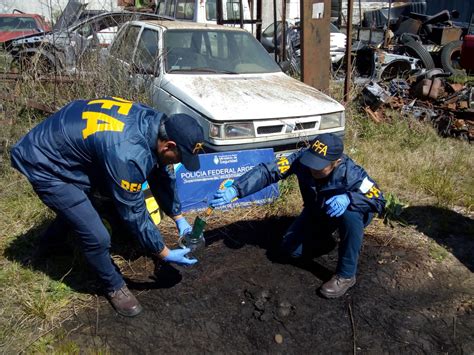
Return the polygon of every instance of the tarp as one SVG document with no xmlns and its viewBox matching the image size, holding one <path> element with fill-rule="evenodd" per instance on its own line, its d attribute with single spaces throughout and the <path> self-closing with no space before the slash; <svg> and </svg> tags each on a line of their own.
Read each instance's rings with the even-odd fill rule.
<svg viewBox="0 0 474 355">
<path fill-rule="evenodd" d="M 175 169 L 179 196 L 181 200 L 183 211 L 199 210 L 207 208 L 207 203 L 218 189 L 231 185 L 234 179 L 242 175 L 256 165 L 262 162 L 268 162 L 274 160 L 274 156 L 273 149 L 260 149 L 252 150 L 217 153 L 199 154 L 201 166 L 200 170 L 193 172 L 186 170 L 182 164 L 175 165 Z M 279 196 L 278 184 L 274 184 L 254 194 L 235 201 L 226 208 L 231 208 L 236 206 L 243 207 L 252 204 L 262 204 L 270 202 Z"/>
</svg>

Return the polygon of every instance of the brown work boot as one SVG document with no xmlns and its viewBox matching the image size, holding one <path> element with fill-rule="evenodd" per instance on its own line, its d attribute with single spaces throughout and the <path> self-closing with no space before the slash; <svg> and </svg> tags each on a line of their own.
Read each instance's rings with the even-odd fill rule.
<svg viewBox="0 0 474 355">
<path fill-rule="evenodd" d="M 334 275 L 331 279 L 322 285 L 320 291 L 323 296 L 327 298 L 336 298 L 344 295 L 349 288 L 355 285 L 356 281 L 356 277 L 354 276 L 350 278 L 343 278 L 338 275 Z"/>
<path fill-rule="evenodd" d="M 117 312 L 121 315 L 129 317 L 133 317 L 137 315 L 142 312 L 142 307 L 136 297 L 131 293 L 126 285 L 119 289 L 114 291 L 107 294 L 107 297 Z"/>
</svg>

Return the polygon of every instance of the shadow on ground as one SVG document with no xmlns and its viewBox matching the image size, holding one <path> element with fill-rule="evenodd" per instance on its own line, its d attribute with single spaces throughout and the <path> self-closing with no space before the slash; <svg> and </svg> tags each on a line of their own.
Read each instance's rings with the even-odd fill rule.
<svg viewBox="0 0 474 355">
<path fill-rule="evenodd" d="M 472 272 L 474 272 L 474 220 L 461 214 L 451 210 L 439 207 L 431 206 L 413 206 L 405 208 L 402 216 L 408 224 L 413 225 L 421 232 L 439 244 L 444 246 L 461 262 Z"/>
<path fill-rule="evenodd" d="M 427 256 L 394 241 L 388 244 L 376 238 L 367 238 L 360 258 L 358 281 L 346 296 L 333 300 L 322 299 L 316 291 L 335 268 L 337 260 L 336 250 L 317 257 L 308 264 L 285 263 L 273 258 L 272 252 L 292 220 L 291 218 L 267 218 L 269 219 L 235 223 L 210 230 L 205 234 L 209 245 L 196 255 L 201 262 L 191 267 L 176 267 L 183 279 L 172 287 L 135 293 L 145 309 L 138 317 L 130 319 L 118 316 L 105 301 L 100 303 L 98 308 L 81 313 L 72 321 L 65 325 L 69 340 L 78 344 L 82 351 L 106 350 L 115 353 L 351 353 L 355 352 L 384 353 L 390 352 L 405 353 L 470 353 L 474 351 L 473 280 L 471 273 L 463 266 L 448 268 L 441 263 L 434 263 Z M 136 273 L 132 281 L 148 277 L 155 270 L 140 267 L 140 259 L 132 267 L 143 271 L 144 275 Z"/>
<path fill-rule="evenodd" d="M 30 230 L 26 233 L 15 238 L 5 249 L 5 257 L 9 260 L 18 262 L 24 266 L 44 273 L 55 280 L 61 281 L 77 292 L 88 293 L 103 293 L 99 282 L 85 260 L 73 234 L 71 233 L 64 236 L 64 244 L 47 256 L 36 256 L 40 235 L 45 231 L 49 224 L 48 222 Z M 117 225 L 113 233 L 111 253 L 120 260 L 125 261 L 121 268 L 129 287 L 138 291 L 147 289 L 167 288 L 172 287 L 181 281 L 182 276 L 179 270 L 168 264 L 164 265 L 157 262 L 151 258 L 147 258 L 146 255 L 135 240 L 125 233 L 125 229 L 121 226 Z M 154 270 L 149 276 L 138 281 L 131 279 L 127 276 L 136 272 L 130 270 L 131 265 L 139 259 L 147 259 L 145 267 Z"/>
</svg>

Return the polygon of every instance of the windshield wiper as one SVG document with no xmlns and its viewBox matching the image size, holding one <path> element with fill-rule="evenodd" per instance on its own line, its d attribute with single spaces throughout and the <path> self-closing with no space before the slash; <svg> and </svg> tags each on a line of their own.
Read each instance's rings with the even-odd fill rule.
<svg viewBox="0 0 474 355">
<path fill-rule="evenodd" d="M 239 74 L 239 73 L 231 71 L 223 70 L 219 70 L 211 68 L 205 67 L 198 67 L 194 68 L 177 68 L 171 69 L 167 71 L 168 73 L 185 71 L 186 72 L 203 72 L 219 74 Z"/>
</svg>

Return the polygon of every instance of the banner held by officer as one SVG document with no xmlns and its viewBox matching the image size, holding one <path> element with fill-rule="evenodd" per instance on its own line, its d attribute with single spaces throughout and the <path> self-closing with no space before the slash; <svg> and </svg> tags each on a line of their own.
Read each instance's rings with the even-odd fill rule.
<svg viewBox="0 0 474 355">
<path fill-rule="evenodd" d="M 73 101 L 35 127 L 17 142 L 11 151 L 12 165 L 27 177 L 40 199 L 56 213 L 57 217 L 42 236 L 37 256 L 42 257 L 52 251 L 55 244 L 62 242 L 68 230 L 72 231 L 77 237 L 86 259 L 99 278 L 109 300 L 118 313 L 125 316 L 137 316 L 142 310 L 141 305 L 127 287 L 121 273 L 111 258 L 110 251 L 111 242 L 109 234 L 91 200 L 91 194 L 95 189 L 112 197 L 116 210 L 131 233 L 139 240 L 140 244 L 163 261 L 184 265 L 192 265 L 198 260 L 185 257 L 189 249 L 169 249 L 147 211 L 141 185 L 146 181 L 163 211 L 174 220 L 181 236 L 191 231 L 191 227 L 181 212 L 181 206 L 176 189 L 175 176 L 172 164 L 181 163 L 190 171 L 198 170 L 200 165 L 197 153 L 204 139 L 202 127 L 191 117 L 184 114 L 166 115 L 144 105 L 115 97 L 106 97 L 98 99 Z"/>
<path fill-rule="evenodd" d="M 332 278 L 321 286 L 320 293 L 326 298 L 336 298 L 344 295 L 349 288 L 355 285 L 358 260 L 363 240 L 364 229 L 371 221 L 375 214 L 382 215 L 385 205 L 385 200 L 374 180 L 370 178 L 364 169 L 343 153 L 343 141 L 335 134 L 323 134 L 318 136 L 311 142 L 309 147 L 272 162 L 260 164 L 235 180 L 232 186 L 217 191 L 209 204 L 214 208 L 230 203 L 234 199 L 249 195 L 271 184 L 288 177 L 294 173 L 297 177 L 304 204 L 303 210 L 286 232 L 280 247 L 282 252 L 294 258 L 312 257 L 315 241 L 331 241 L 333 231 L 339 230 L 340 239 L 338 253 L 338 261 L 336 271 Z"/>
</svg>

